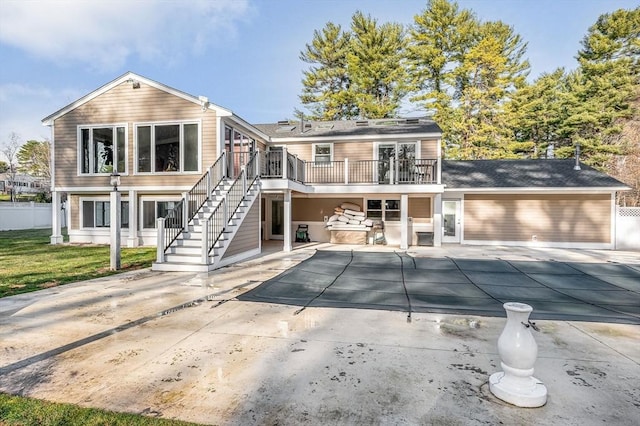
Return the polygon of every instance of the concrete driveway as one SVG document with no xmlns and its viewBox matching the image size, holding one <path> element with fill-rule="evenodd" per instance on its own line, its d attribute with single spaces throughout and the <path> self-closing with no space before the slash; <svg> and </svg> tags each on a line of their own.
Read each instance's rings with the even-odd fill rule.
<svg viewBox="0 0 640 426">
<path fill-rule="evenodd" d="M 316 248 L 345 250 L 345 246 L 309 245 L 288 253 L 275 253 L 204 275 L 143 271 L 68 285 L 0 300 L 0 391 L 51 400 L 207 424 L 235 425 L 310 424 L 519 424 L 586 425 L 607 423 L 635 425 L 640 417 L 640 325 L 564 320 L 538 320 L 541 331 L 535 334 L 540 350 L 535 373 L 546 385 L 550 395 L 546 406 L 532 410 L 513 407 L 495 398 L 488 390 L 488 375 L 500 370 L 496 344 L 505 322 L 502 317 L 416 312 L 408 323 L 406 312 L 371 309 L 308 307 L 297 314 L 299 306 L 239 300 L 241 295 L 314 255 Z M 541 250 L 486 247 L 447 247 L 413 250 L 412 256 L 448 257 L 453 249 L 458 259 L 485 259 L 631 263 L 640 259 L 639 253 L 619 252 Z M 393 249 L 369 246 L 352 248 L 386 251 Z"/>
</svg>

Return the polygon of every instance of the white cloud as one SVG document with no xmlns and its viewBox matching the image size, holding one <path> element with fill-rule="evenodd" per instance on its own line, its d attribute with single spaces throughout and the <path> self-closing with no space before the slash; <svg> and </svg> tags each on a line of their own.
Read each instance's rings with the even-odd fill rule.
<svg viewBox="0 0 640 426">
<path fill-rule="evenodd" d="M 41 119 L 62 106 L 82 96 L 77 90 L 68 90 L 54 91 L 48 88 L 22 84 L 8 83 L 0 85 L 0 145 L 7 141 L 12 132 L 18 134 L 23 142 L 33 139 L 42 140 L 51 136 L 50 128 L 41 125 Z"/>
<path fill-rule="evenodd" d="M 0 6 L 0 42 L 24 50 L 33 55 L 60 63 L 87 64 L 92 68 L 110 71 L 122 66 L 129 57 L 136 55 L 147 61 L 173 62 L 185 54 L 202 54 L 207 48 L 226 41 L 236 33 L 235 25 L 252 13 L 247 0 L 195 0 L 191 1 L 115 0 L 87 1 L 83 0 L 2 0 Z"/>
</svg>

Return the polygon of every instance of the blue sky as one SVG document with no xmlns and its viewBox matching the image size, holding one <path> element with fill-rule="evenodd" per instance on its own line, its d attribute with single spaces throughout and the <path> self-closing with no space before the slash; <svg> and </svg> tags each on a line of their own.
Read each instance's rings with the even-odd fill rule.
<svg viewBox="0 0 640 426">
<path fill-rule="evenodd" d="M 162 1 L 142 0 L 0 0 L 0 146 L 9 140 L 9 134 L 14 131 L 24 140 L 50 138 L 49 128 L 41 126 L 41 119 L 128 71 L 132 71 L 196 96 L 207 96 L 211 102 L 232 110 L 251 123 L 273 122 L 293 117 L 294 108 L 301 108 L 298 98 L 301 88 L 302 71 L 309 67 L 298 58 L 301 50 L 311 41 L 314 30 L 323 28 L 329 21 L 348 27 L 353 13 L 359 10 L 383 22 L 413 23 L 413 17 L 426 9 L 426 0 L 175 0 Z M 577 67 L 575 56 L 580 46 L 579 42 L 600 15 L 620 8 L 631 9 L 637 7 L 637 0 L 458 0 L 459 6 L 473 10 L 481 20 L 500 20 L 512 26 L 528 44 L 527 55 L 530 61 L 532 78 L 561 66 L 571 70 Z"/>
</svg>

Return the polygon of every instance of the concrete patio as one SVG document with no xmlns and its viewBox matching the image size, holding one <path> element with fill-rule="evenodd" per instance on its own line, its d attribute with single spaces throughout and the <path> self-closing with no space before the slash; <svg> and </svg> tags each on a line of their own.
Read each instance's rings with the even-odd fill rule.
<svg viewBox="0 0 640 426">
<path fill-rule="evenodd" d="M 296 315 L 301 306 L 237 300 L 239 296 L 312 256 L 317 249 L 394 252 L 394 247 L 307 244 L 289 253 L 275 252 L 205 275 L 141 271 L 62 286 L 0 300 L 0 391 L 62 402 L 207 424 L 234 425 L 263 424 L 408 424 L 540 424 L 555 425 L 636 424 L 640 414 L 640 325 L 570 320 L 537 320 L 540 332 L 535 334 L 539 350 L 535 375 L 546 384 L 549 394 L 547 405 L 534 409 L 517 408 L 495 398 L 488 390 L 488 376 L 501 368 L 495 345 L 505 323 L 504 317 L 414 312 L 409 323 L 405 311 L 310 306 Z M 444 246 L 412 249 L 408 254 L 418 257 L 604 263 L 640 264 L 639 252 Z"/>
</svg>

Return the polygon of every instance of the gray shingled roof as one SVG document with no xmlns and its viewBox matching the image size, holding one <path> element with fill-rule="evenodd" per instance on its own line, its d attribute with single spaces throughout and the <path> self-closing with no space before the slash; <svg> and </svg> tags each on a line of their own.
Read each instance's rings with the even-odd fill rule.
<svg viewBox="0 0 640 426">
<path fill-rule="evenodd" d="M 525 187 L 558 188 L 569 187 L 594 188 L 610 187 L 621 188 L 627 186 L 607 174 L 598 171 L 587 165 L 581 163 L 581 170 L 574 170 L 575 159 L 540 159 L 538 160 L 484 160 L 462 161 L 443 160 L 442 165 L 442 181 L 449 189 L 464 188 L 520 188 Z"/>
<path fill-rule="evenodd" d="M 429 133 L 441 133 L 439 126 L 430 118 L 415 118 L 413 119 L 388 119 L 366 120 L 314 121 L 295 121 L 265 124 L 258 124 L 254 126 L 272 138 L 291 138 L 332 137 L 370 135 L 395 135 Z"/>
</svg>

